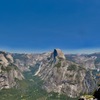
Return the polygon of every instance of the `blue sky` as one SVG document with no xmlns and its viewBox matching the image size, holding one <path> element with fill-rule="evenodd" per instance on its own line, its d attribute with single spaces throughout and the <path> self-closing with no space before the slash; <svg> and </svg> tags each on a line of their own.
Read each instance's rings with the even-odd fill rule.
<svg viewBox="0 0 100 100">
<path fill-rule="evenodd" d="M 91 50 L 95 51 L 98 50 L 99 52 L 100 44 L 100 0 L 1 0 L 0 3 L 0 48 L 6 50 L 13 52 L 13 51 L 34 52 L 51 50 L 54 48 L 60 48 L 67 52 L 73 51 L 73 52 L 81 50 Z"/>
</svg>

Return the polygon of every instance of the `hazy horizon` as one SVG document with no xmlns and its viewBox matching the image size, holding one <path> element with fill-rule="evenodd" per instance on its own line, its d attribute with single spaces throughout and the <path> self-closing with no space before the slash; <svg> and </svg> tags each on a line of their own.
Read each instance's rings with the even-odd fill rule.
<svg viewBox="0 0 100 100">
<path fill-rule="evenodd" d="M 100 49 L 99 48 L 95 48 L 94 50 L 94 48 L 90 49 L 79 49 L 71 50 L 67 49 L 55 48 L 44 50 L 42 49 L 38 50 L 40 49 L 36 50 L 30 50 L 30 51 L 26 49 L 23 50 L 19 49 L 20 50 L 16 49 L 12 49 L 4 48 L 0 48 L 0 51 L 3 51 L 11 53 L 21 53 L 32 54 L 30 53 L 34 54 L 41 53 L 49 52 L 53 52 L 54 49 L 61 49 L 64 54 L 89 54 L 96 53 L 100 53 Z"/>
</svg>

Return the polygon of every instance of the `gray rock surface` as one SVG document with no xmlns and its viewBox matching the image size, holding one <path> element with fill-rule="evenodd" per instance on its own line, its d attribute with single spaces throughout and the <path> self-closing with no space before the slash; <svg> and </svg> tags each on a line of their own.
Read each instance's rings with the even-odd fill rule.
<svg viewBox="0 0 100 100">
<path fill-rule="evenodd" d="M 0 89 L 9 88 L 11 88 L 15 86 L 16 84 L 15 78 L 16 79 L 20 80 L 24 79 L 24 77 L 21 72 L 18 68 L 18 67 L 13 64 L 13 57 L 9 54 L 5 52 L 0 52 Z"/>
<path fill-rule="evenodd" d="M 39 68 L 39 69 L 36 74 L 37 75 L 43 80 L 44 80 L 44 84 L 43 88 L 47 90 L 49 92 L 56 92 L 60 94 L 65 94 L 71 97 L 76 97 L 80 95 L 81 93 L 85 94 L 83 93 L 89 93 L 94 91 L 96 87 L 97 86 L 94 78 L 90 70 L 89 73 L 86 67 L 85 69 L 84 66 L 80 64 L 77 64 L 71 61 L 67 60 L 66 61 L 64 54 L 60 51 L 62 50 L 58 50 L 57 52 L 56 48 L 53 53 L 51 54 L 55 56 L 54 57 L 52 60 L 52 55 L 50 60 L 46 59 L 45 62 L 42 62 Z"/>
<path fill-rule="evenodd" d="M 3 51 L 0 52 L 0 89 L 5 88 L 10 88 L 16 85 L 16 83 L 15 79 L 17 79 L 21 80 L 24 78 L 22 74 L 22 72 L 26 71 L 30 71 L 30 67 L 33 67 L 37 65 L 37 63 L 39 68 L 35 74 L 36 75 L 38 76 L 44 81 L 43 88 L 49 92 L 56 92 L 60 94 L 64 94 L 69 96 L 72 97 L 76 97 L 80 95 L 80 94 L 89 93 L 93 92 L 96 88 L 97 87 L 96 80 L 91 71 L 100 67 L 99 65 L 100 61 L 100 56 L 97 55 L 99 54 L 83 55 L 69 55 L 71 54 L 66 55 L 59 49 L 54 49 L 54 51 L 40 54 L 29 54 L 7 53 Z"/>
</svg>

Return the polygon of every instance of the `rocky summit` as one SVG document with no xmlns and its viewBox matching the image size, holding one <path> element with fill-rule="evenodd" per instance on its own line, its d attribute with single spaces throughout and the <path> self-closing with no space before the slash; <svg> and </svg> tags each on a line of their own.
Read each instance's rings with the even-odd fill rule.
<svg viewBox="0 0 100 100">
<path fill-rule="evenodd" d="M 94 78 L 91 71 L 89 71 L 80 64 L 75 64 L 77 63 L 67 60 L 66 60 L 64 55 L 60 49 L 54 49 L 54 52 L 53 50 L 52 54 L 54 58 L 55 59 L 52 59 L 52 55 L 50 59 L 46 59 L 46 61 L 41 63 L 38 71 L 36 72 L 39 72 L 35 75 L 38 75 L 43 81 L 44 79 L 44 83 L 43 88 L 47 90 L 49 92 L 56 92 L 60 94 L 64 94 L 69 96 L 72 97 L 78 97 L 81 93 L 85 94 L 83 93 L 90 93 L 94 91 L 96 87 L 97 86 Z M 56 62 L 55 60 L 56 58 Z"/>
<path fill-rule="evenodd" d="M 63 59 L 65 59 L 65 57 L 63 53 L 60 49 L 54 49 L 53 56 L 55 60 L 57 57 Z"/>
</svg>

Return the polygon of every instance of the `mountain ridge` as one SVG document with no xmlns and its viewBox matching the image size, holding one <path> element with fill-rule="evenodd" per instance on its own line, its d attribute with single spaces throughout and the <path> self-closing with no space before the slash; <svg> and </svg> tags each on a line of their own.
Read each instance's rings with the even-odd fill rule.
<svg viewBox="0 0 100 100">
<path fill-rule="evenodd" d="M 15 66 L 21 71 L 20 76 L 24 72 L 29 72 L 32 70 L 30 69 L 36 67 L 37 65 L 36 70 L 34 75 L 40 77 L 44 82 L 43 86 L 41 87 L 44 89 L 48 92 L 57 92 L 57 93 L 66 95 L 73 98 L 76 97 L 80 96 L 80 94 L 89 93 L 93 92 L 97 87 L 97 80 L 99 84 L 99 82 L 97 76 L 98 76 L 96 70 L 97 72 L 100 68 L 100 64 L 99 66 L 100 61 L 100 57 L 99 54 L 94 53 L 92 54 L 77 55 L 77 54 L 72 55 L 70 54 L 64 54 L 61 49 L 56 48 L 53 52 L 49 52 L 38 54 L 26 54 L 12 53 L 2 52 L 1 50 L 1 54 L 0 59 L 3 60 L 3 64 L 1 60 L 1 64 L 5 67 L 12 63 Z M 4 59 L 5 57 L 6 59 L 6 60 Z M 22 78 L 23 80 L 23 77 L 21 76 Z"/>
</svg>

